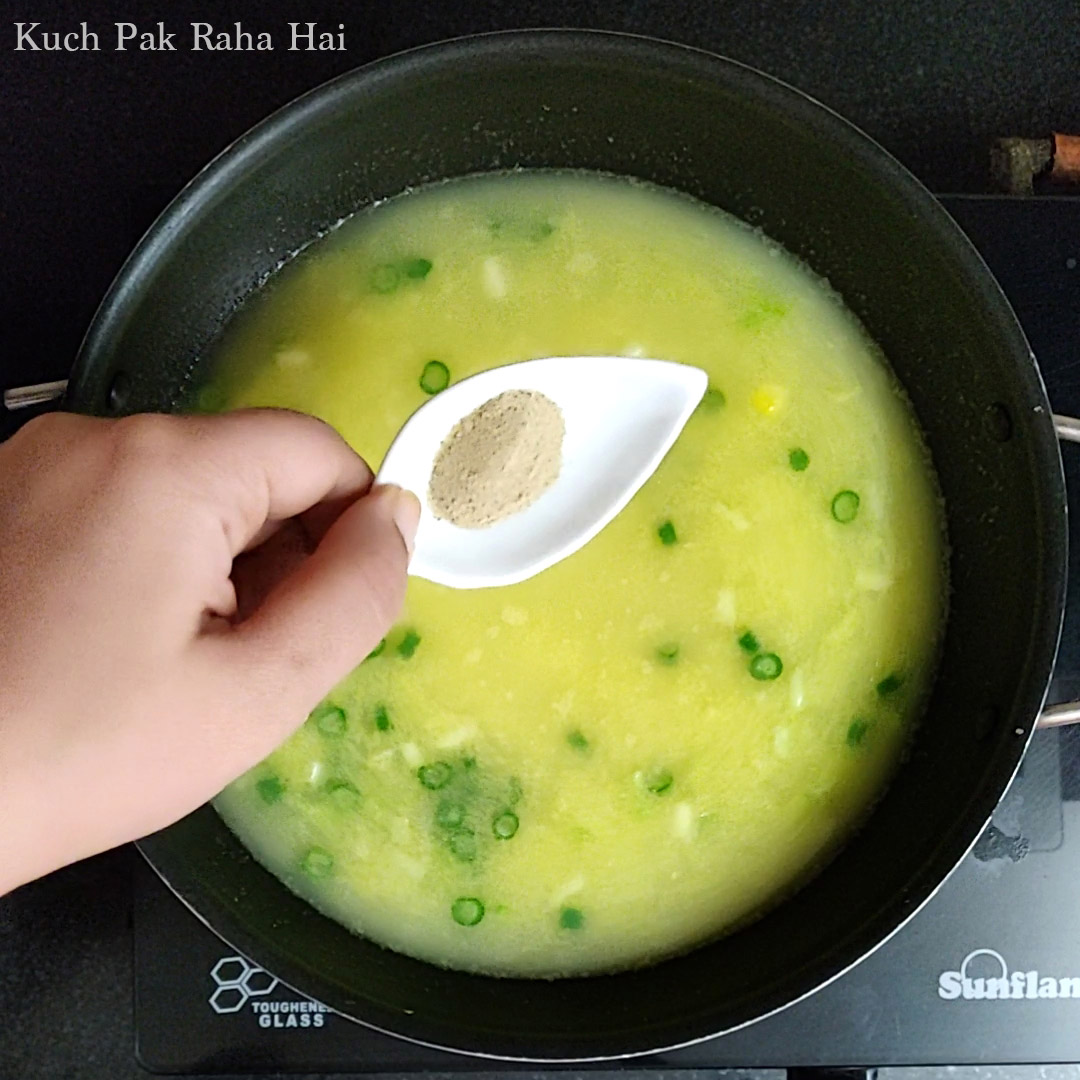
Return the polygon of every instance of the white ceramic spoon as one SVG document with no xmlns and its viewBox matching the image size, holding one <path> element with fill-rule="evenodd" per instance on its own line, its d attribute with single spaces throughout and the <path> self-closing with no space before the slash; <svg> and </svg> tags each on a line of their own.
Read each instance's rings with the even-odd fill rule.
<svg viewBox="0 0 1080 1080">
<path fill-rule="evenodd" d="M 659 465 L 707 390 L 707 374 L 695 367 L 657 360 L 609 356 L 580 356 L 537 359 L 501 366 L 462 380 L 431 398 L 410 417 L 390 446 L 376 479 L 412 490 L 421 499 L 422 513 L 409 573 L 437 583 L 463 589 L 491 587 L 524 581 L 578 550 L 618 514 Z M 433 462 L 445 438 L 458 422 L 492 397 L 509 390 L 536 390 L 554 401 L 563 413 L 565 432 L 559 478 L 531 506 L 490 526 L 472 529 L 459 527 L 436 517 L 427 500 Z"/>
</svg>

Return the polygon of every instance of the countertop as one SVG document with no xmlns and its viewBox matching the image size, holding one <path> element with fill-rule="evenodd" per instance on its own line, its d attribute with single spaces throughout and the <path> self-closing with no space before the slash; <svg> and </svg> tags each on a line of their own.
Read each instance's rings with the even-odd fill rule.
<svg viewBox="0 0 1080 1080">
<path fill-rule="evenodd" d="M 608 1 L 463 0 L 458 4 L 406 0 L 379 5 L 313 0 L 292 6 L 224 0 L 200 10 L 170 2 L 87 3 L 8 0 L 0 27 L 0 262 L 0 385 L 62 377 L 100 297 L 141 230 L 200 166 L 269 111 L 333 75 L 396 50 L 464 33 L 527 26 L 577 26 L 629 31 L 678 40 L 728 55 L 783 78 L 837 109 L 881 142 L 936 191 L 985 191 L 989 142 L 994 136 L 1080 129 L 1080 5 L 1074 0 L 1049 0 L 1036 4 L 910 0 L 902 5 L 861 0 Z M 143 1076 L 132 1055 L 130 893 L 131 850 L 123 849 L 60 872 L 0 900 L 0 1078 L 122 1078 Z M 103 52 L 15 52 L 15 20 L 38 21 L 42 30 L 77 30 L 84 19 L 105 38 L 119 19 L 150 29 L 160 20 L 179 31 L 174 53 Z M 186 48 L 193 18 L 281 34 L 288 19 L 314 20 L 335 31 L 344 23 L 345 52 L 191 52 Z"/>
</svg>

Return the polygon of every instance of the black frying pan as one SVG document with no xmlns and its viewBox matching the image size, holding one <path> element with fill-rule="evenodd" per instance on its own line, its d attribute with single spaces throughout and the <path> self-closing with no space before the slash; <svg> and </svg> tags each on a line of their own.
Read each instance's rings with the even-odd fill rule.
<svg viewBox="0 0 1080 1080">
<path fill-rule="evenodd" d="M 1044 388 L 1021 329 L 987 268 L 945 212 L 900 165 L 843 120 L 795 91 L 740 65 L 671 44 L 599 33 L 529 32 L 468 39 L 407 53 L 342 77 L 287 107 L 240 140 L 188 186 L 143 239 L 107 296 L 77 359 L 66 401 L 71 408 L 107 415 L 180 408 L 204 375 L 202 359 L 229 314 L 281 258 L 357 207 L 438 178 L 519 166 L 599 169 L 637 176 L 692 193 L 758 225 L 832 282 L 883 348 L 910 395 L 929 440 L 947 503 L 953 595 L 940 676 L 910 759 L 863 831 L 817 879 L 758 923 L 694 953 L 639 972 L 554 983 L 492 979 L 439 970 L 353 936 L 297 899 L 252 860 L 208 807 L 141 843 L 144 854 L 183 900 L 230 943 L 290 984 L 362 1023 L 424 1043 L 498 1057 L 583 1060 L 636 1054 L 686 1043 L 735 1028 L 792 1002 L 839 974 L 886 939 L 929 897 L 974 842 L 1016 770 L 1043 704 L 1055 653 L 1065 597 L 1066 509 L 1060 456 Z"/>
</svg>

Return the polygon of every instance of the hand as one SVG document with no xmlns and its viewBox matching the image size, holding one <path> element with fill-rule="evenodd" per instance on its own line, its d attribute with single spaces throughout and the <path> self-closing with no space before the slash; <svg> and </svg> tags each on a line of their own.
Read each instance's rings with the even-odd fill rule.
<svg viewBox="0 0 1080 1080">
<path fill-rule="evenodd" d="M 114 421 L 59 414 L 33 420 L 0 448 L 0 894 L 51 869 L 168 825 L 201 804 L 278 745 L 383 636 L 403 602 L 407 563 L 420 512 L 416 497 L 393 487 L 371 490 L 372 472 L 331 428 L 310 417 L 279 410 L 253 410 L 212 417 L 138 416 Z"/>
</svg>

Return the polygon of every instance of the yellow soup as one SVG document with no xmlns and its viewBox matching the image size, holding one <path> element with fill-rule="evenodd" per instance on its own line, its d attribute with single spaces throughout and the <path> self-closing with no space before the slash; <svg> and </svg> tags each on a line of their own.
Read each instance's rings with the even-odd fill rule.
<svg viewBox="0 0 1080 1080">
<path fill-rule="evenodd" d="M 401 622 L 291 739 L 217 798 L 218 812 L 264 865 L 323 912 L 379 943 L 441 965 L 507 975 L 551 976 L 624 969 L 690 948 L 754 917 L 814 872 L 864 818 L 898 764 L 932 677 L 945 601 L 942 515 L 931 469 L 909 406 L 876 348 L 827 286 L 766 238 L 726 215 L 676 194 L 612 178 L 576 174 L 528 173 L 463 180 L 417 191 L 356 216 L 279 273 L 228 328 L 202 407 L 284 405 L 324 417 L 373 465 L 429 391 L 492 366 L 544 355 L 601 353 L 665 358 L 706 368 L 712 387 L 670 454 L 624 512 L 584 549 L 525 584 L 463 593 L 411 579 Z"/>
</svg>

